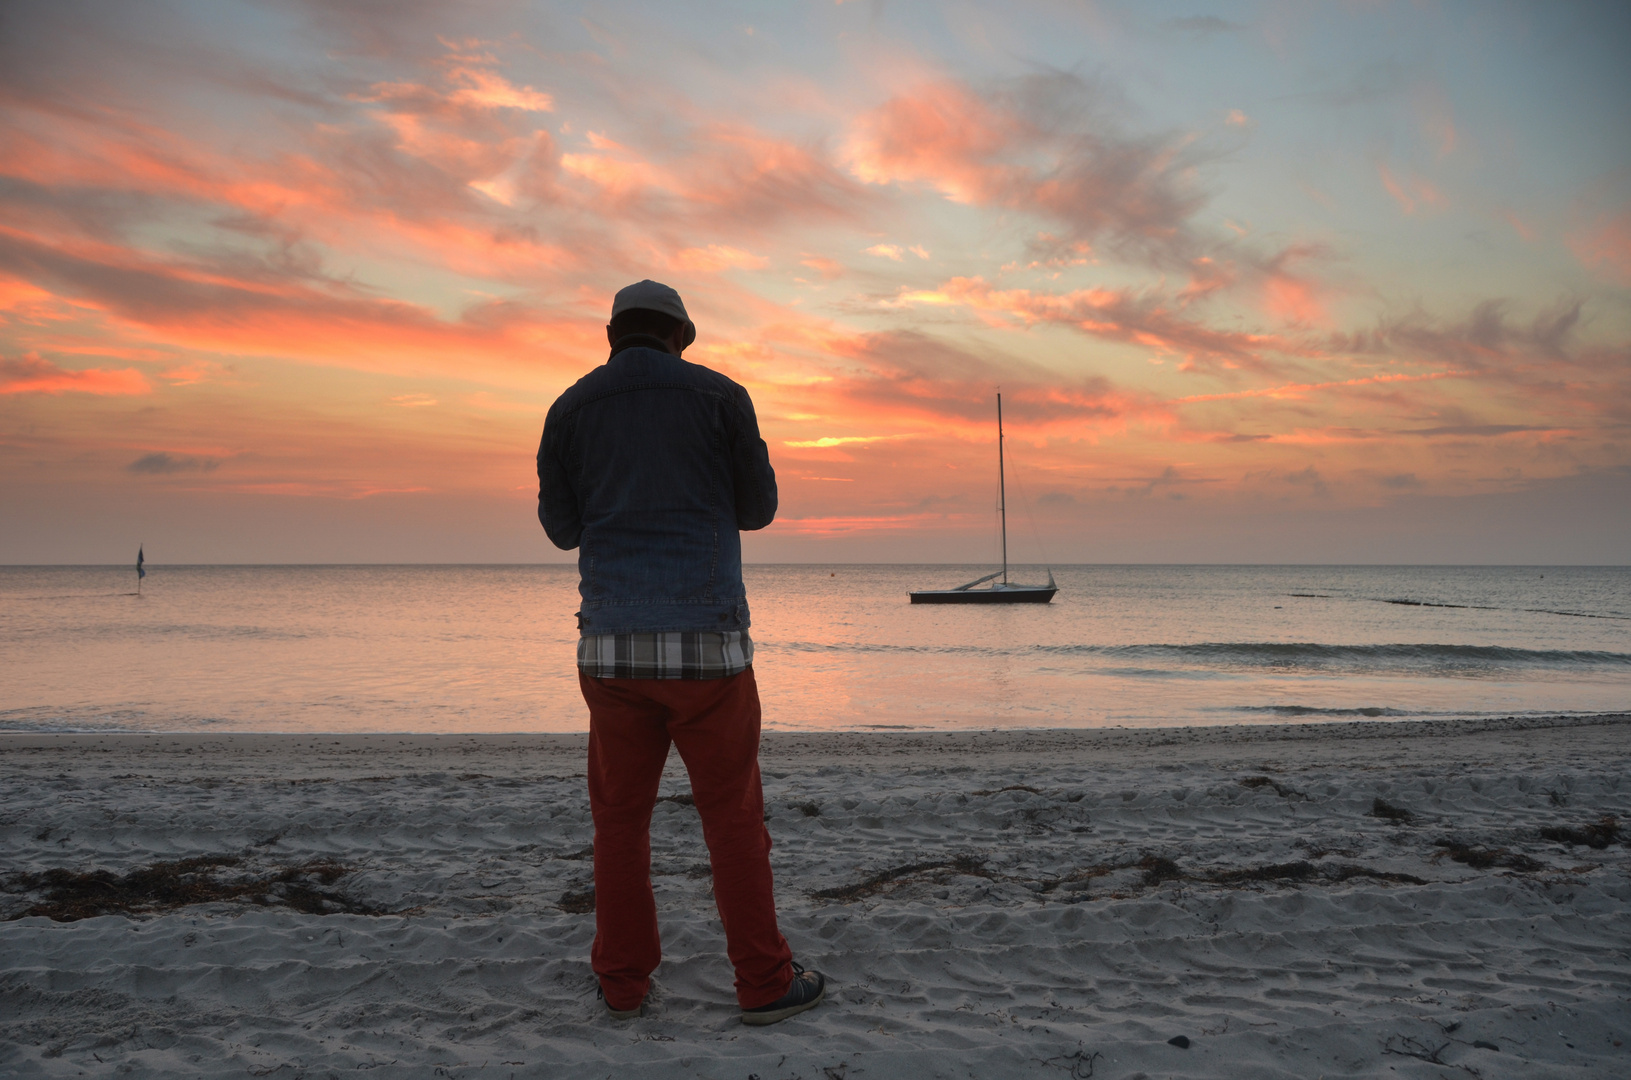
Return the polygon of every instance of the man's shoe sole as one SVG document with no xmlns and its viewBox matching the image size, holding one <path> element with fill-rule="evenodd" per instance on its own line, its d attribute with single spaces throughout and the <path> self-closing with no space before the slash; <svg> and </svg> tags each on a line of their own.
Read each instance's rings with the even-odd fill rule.
<svg viewBox="0 0 1631 1080">
<path fill-rule="evenodd" d="M 742 1022 L 747 1025 L 762 1026 L 773 1024 L 814 1007 L 824 1000 L 825 992 L 825 982 L 814 998 L 806 1002 L 767 1012 L 742 1012 Z"/>
<path fill-rule="evenodd" d="M 632 1010 L 617 1010 L 607 1006 L 606 1011 L 609 1018 L 615 1020 L 628 1020 L 642 1017 L 644 1014 L 644 1002 Z"/>
</svg>

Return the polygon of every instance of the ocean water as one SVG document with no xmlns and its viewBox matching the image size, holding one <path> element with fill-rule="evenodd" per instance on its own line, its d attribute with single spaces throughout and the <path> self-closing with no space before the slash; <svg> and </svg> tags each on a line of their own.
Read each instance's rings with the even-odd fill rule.
<svg viewBox="0 0 1631 1080">
<path fill-rule="evenodd" d="M 985 571 L 973 566 L 752 566 L 746 570 L 766 727 L 788 730 L 1153 726 L 1292 721 L 1585 713 L 1631 710 L 1631 568 L 1078 566 L 1053 568 L 1061 591 L 1050 606 L 912 606 L 909 589 L 953 587 Z M 152 567 L 138 597 L 129 568 L 0 567 L 0 731 L 147 731 L 451 732 L 582 731 L 588 724 L 574 674 L 576 570 L 569 566 Z M 1015 580 L 1043 580 L 1042 569 L 1016 570 Z"/>
</svg>

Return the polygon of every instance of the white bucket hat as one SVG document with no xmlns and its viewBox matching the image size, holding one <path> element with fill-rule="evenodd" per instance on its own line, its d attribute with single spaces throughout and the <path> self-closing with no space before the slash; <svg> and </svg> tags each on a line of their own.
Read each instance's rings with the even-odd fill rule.
<svg viewBox="0 0 1631 1080">
<path fill-rule="evenodd" d="M 625 310 L 640 309 L 656 311 L 679 319 L 684 325 L 681 347 L 689 347 L 695 339 L 697 329 L 689 317 L 679 293 L 668 285 L 646 279 L 621 289 L 615 296 L 612 311 L 613 318 Z"/>
</svg>

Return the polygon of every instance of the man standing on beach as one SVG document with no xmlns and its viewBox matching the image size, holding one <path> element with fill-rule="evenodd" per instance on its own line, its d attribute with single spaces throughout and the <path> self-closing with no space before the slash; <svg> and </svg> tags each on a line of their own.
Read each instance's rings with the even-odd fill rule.
<svg viewBox="0 0 1631 1080">
<path fill-rule="evenodd" d="M 549 410 L 537 459 L 540 522 L 556 547 L 580 550 L 579 682 L 590 712 L 588 783 L 593 820 L 596 932 L 591 957 L 606 1008 L 618 1020 L 639 1016 L 661 952 L 650 870 L 649 826 L 670 745 L 676 746 L 688 771 L 711 862 L 716 897 L 744 1023 L 770 1024 L 815 1006 L 824 995 L 824 977 L 792 962 L 790 948 L 777 927 L 758 758 L 760 707 L 753 670 L 739 531 L 761 529 L 773 520 L 777 504 L 775 479 L 749 396 L 740 384 L 680 357 L 697 335 L 676 290 L 646 279 L 617 293 L 607 331 L 610 357 L 565 392 Z"/>
</svg>

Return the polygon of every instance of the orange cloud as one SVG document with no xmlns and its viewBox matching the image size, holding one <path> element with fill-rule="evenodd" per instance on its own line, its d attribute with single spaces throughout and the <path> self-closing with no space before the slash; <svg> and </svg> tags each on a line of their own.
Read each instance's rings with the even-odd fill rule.
<svg viewBox="0 0 1631 1080">
<path fill-rule="evenodd" d="M 1429 381 L 1469 376 L 1469 371 L 1444 371 L 1419 374 L 1390 373 L 1319 383 L 1288 384 L 1279 386 L 1211 394 L 1195 395 L 1174 399 L 1172 404 L 1184 404 L 1253 398 L 1300 399 L 1318 390 L 1349 388 L 1372 385 Z"/>
<path fill-rule="evenodd" d="M 492 178 L 518 162 L 543 132 L 535 132 L 523 114 L 553 110 L 553 99 L 529 86 L 517 87 L 497 71 L 498 59 L 490 53 L 473 53 L 452 47 L 448 55 L 432 64 L 438 74 L 424 81 L 405 80 L 374 83 L 367 94 L 354 95 L 353 100 L 373 107 L 372 116 L 395 133 L 397 149 L 412 157 L 432 163 L 451 174 L 463 175 L 468 183 L 503 193 L 502 185 L 494 189 Z"/>
<path fill-rule="evenodd" d="M 138 395 L 150 393 L 152 389 L 145 376 L 133 369 L 114 370 L 98 369 L 70 370 L 61 368 L 35 355 L 26 355 L 18 359 L 0 359 L 0 395 L 39 393 L 55 395 L 69 392 L 99 395 Z"/>
<path fill-rule="evenodd" d="M 409 373 L 445 370 L 450 358 L 510 369 L 539 364 L 541 346 L 550 346 L 544 357 L 561 348 L 597 349 L 594 319 L 563 319 L 505 301 L 471 305 L 458 320 L 443 319 L 422 305 L 364 296 L 342 284 L 298 274 L 235 274 L 230 267 L 155 257 L 142 252 L 84 241 L 47 242 L 0 227 L 0 269 L 24 273 L 80 304 L 142 329 L 150 339 L 228 353 L 279 357 Z"/>
<path fill-rule="evenodd" d="M 844 445 L 857 444 L 862 445 L 916 437 L 911 434 L 896 434 L 894 435 L 860 436 L 829 436 L 808 440 L 785 440 L 784 445 L 795 448 L 827 448 Z"/>
<path fill-rule="evenodd" d="M 935 290 L 902 293 L 900 302 L 923 304 L 961 304 L 978 311 L 1014 319 L 1029 325 L 1042 322 L 1061 323 L 1102 338 L 1139 344 L 1190 358 L 1213 358 L 1235 364 L 1261 368 L 1267 365 L 1266 353 L 1278 352 L 1314 355 L 1318 349 L 1280 336 L 1216 330 L 1172 312 L 1158 295 L 1140 295 L 1126 289 L 1089 288 L 1058 294 L 1019 289 L 995 290 L 981 278 L 952 278 Z"/>
<path fill-rule="evenodd" d="M 878 531 L 896 531 L 921 527 L 929 522 L 941 520 L 941 515 L 916 514 L 908 515 L 797 517 L 780 516 L 770 528 L 776 532 L 826 537 Z"/>
<path fill-rule="evenodd" d="M 51 293 L 28 281 L 16 278 L 0 277 L 0 310 L 12 310 L 25 307 L 31 307 L 54 298 Z"/>
<path fill-rule="evenodd" d="M 550 95 L 536 91 L 530 86 L 516 87 L 496 72 L 485 68 L 457 66 L 449 69 L 448 78 L 457 87 L 449 97 L 452 102 L 490 108 L 505 108 L 546 112 L 553 111 L 554 105 Z"/>
<path fill-rule="evenodd" d="M 109 110 L 89 116 L 18 107 L 8 113 L 13 125 L 0 127 L 0 174 L 52 191 L 96 190 L 154 197 L 239 212 L 222 223 L 246 235 L 264 234 L 319 242 L 454 267 L 466 273 L 501 274 L 578 262 L 572 244 L 540 238 L 536 228 L 499 226 L 482 220 L 486 199 L 475 198 L 476 184 L 489 196 L 512 198 L 535 189 L 542 180 L 524 171 L 513 178 L 498 176 L 506 169 L 535 162 L 542 177 L 559 164 L 547 133 L 536 133 L 495 148 L 452 134 L 434 134 L 435 144 L 419 147 L 440 169 L 453 172 L 428 184 L 424 166 L 393 140 L 388 147 L 370 135 L 319 128 L 305 152 L 285 152 L 264 161 L 242 154 L 226 155 Z M 26 219 L 33 233 L 47 228 L 56 217 L 47 204 Z"/>
</svg>

